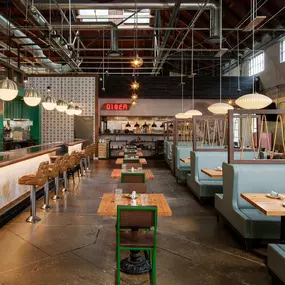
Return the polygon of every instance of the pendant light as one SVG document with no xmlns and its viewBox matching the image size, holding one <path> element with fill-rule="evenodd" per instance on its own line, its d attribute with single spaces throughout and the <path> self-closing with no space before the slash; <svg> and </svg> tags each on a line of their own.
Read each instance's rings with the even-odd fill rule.
<svg viewBox="0 0 285 285">
<path fill-rule="evenodd" d="M 228 109 L 229 110 L 235 109 L 230 104 L 224 103 L 221 102 L 222 94 L 222 54 L 220 54 L 220 90 L 219 103 L 215 103 L 209 106 L 208 109 L 208 110 L 214 114 L 219 114 L 221 115 L 226 114 L 228 113 Z M 222 0 L 221 0 L 220 5 L 220 52 L 222 49 L 222 4 Z"/>
<path fill-rule="evenodd" d="M 199 116 L 203 114 L 198 110 L 195 110 L 195 100 L 194 102 L 195 94 L 195 82 L 194 65 L 194 31 L 192 27 L 192 40 L 191 57 L 191 68 L 192 86 L 192 102 L 191 106 L 193 108 L 185 112 L 185 114 L 188 118 L 192 118 L 194 116 Z"/>
<path fill-rule="evenodd" d="M 173 128 L 173 123 L 170 123 L 169 128 Z"/>
<path fill-rule="evenodd" d="M 134 24 L 135 33 L 134 36 L 134 52 L 135 56 L 134 57 L 130 62 L 132 67 L 135 68 L 140 68 L 143 64 L 143 59 L 140 57 L 139 56 L 137 52 L 137 39 L 138 21 L 138 12 L 137 7 L 135 7 Z M 136 6 L 136 3 L 135 4 Z"/>
<path fill-rule="evenodd" d="M 148 124 L 145 122 L 143 126 L 144 128 L 148 127 Z"/>
<path fill-rule="evenodd" d="M 131 97 L 131 98 L 133 101 L 138 99 L 138 95 L 135 93 L 133 93 Z"/>
<path fill-rule="evenodd" d="M 160 126 L 160 128 L 164 128 L 164 125 L 163 122 Z"/>
<path fill-rule="evenodd" d="M 52 96 L 48 95 L 47 95 L 42 102 L 42 105 L 44 109 L 50 111 L 55 109 L 57 105 L 56 101 Z"/>
<path fill-rule="evenodd" d="M 70 101 L 66 110 L 66 114 L 69 115 L 75 115 L 75 111 L 76 113 L 74 103 L 71 101 Z"/>
<path fill-rule="evenodd" d="M 28 88 L 25 93 L 24 98 L 23 98 L 25 103 L 29 106 L 33 107 L 38 106 L 41 100 L 40 94 L 32 87 L 30 88 Z"/>
<path fill-rule="evenodd" d="M 65 112 L 67 110 L 68 106 L 68 105 L 65 101 L 61 100 L 58 100 L 56 103 L 56 110 L 60 112 Z"/>
<path fill-rule="evenodd" d="M 131 104 L 133 105 L 131 106 L 135 106 L 137 103 L 136 99 L 135 101 L 134 99 Z"/>
<path fill-rule="evenodd" d="M 136 90 L 139 88 L 139 84 L 135 79 L 131 84 L 131 89 Z"/>
<path fill-rule="evenodd" d="M 137 128 L 141 126 L 136 122 L 137 123 L 133 126 Z"/>
<path fill-rule="evenodd" d="M 4 101 L 11 101 L 11 100 L 15 99 L 18 94 L 18 87 L 16 83 L 8 78 L 7 76 L 6 78 L 0 81 L 0 99 L 2 99 Z M 9 4 L 7 1 L 7 8 L 9 8 L 9 19 L 7 27 L 7 31 L 9 43 L 8 42 L 9 54 L 9 65 L 10 63 L 10 47 L 11 41 L 10 32 L 11 12 L 11 7 L 10 9 Z"/>
<path fill-rule="evenodd" d="M 181 109 L 182 107 L 182 111 L 181 113 L 177 113 L 175 116 L 175 118 L 180 119 L 186 119 L 191 117 L 189 116 L 187 116 L 184 112 L 184 86 L 185 82 L 183 82 L 183 48 L 182 46 L 181 57 L 181 74 L 180 78 L 181 78 L 180 82 L 181 88 L 181 100 L 182 104 Z"/>
<path fill-rule="evenodd" d="M 131 124 L 128 122 L 127 121 L 126 127 L 131 127 Z"/>
<path fill-rule="evenodd" d="M 153 128 L 156 128 L 157 126 L 155 122 L 154 121 L 151 127 Z"/>
<path fill-rule="evenodd" d="M 252 93 L 247 94 L 240 97 L 235 101 L 236 104 L 241 107 L 245 109 L 261 109 L 266 107 L 272 103 L 272 99 L 262 94 L 255 92 L 255 76 L 253 73 L 252 78 Z M 254 54 L 255 56 L 254 49 L 255 36 L 254 38 L 255 31 L 255 28 L 253 24 L 252 31 L 252 36 L 253 40 L 252 43 L 252 57 L 254 60 Z M 255 8 L 256 5 L 255 0 L 252 0 L 252 21 L 253 23 L 256 18 L 255 13 L 256 13 Z"/>
<path fill-rule="evenodd" d="M 77 115 L 78 116 L 82 114 L 82 108 L 81 108 L 77 105 L 75 105 L 74 115 Z"/>
</svg>

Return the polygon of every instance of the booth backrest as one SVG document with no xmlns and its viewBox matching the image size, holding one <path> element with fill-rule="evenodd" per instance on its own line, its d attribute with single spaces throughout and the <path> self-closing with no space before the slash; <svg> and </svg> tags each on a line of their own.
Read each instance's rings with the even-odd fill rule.
<svg viewBox="0 0 285 285">
<path fill-rule="evenodd" d="M 168 150 L 167 155 L 168 159 L 172 159 L 172 154 L 173 142 L 171 141 L 168 142 L 168 147 L 167 152 Z"/>
<path fill-rule="evenodd" d="M 190 167 L 190 162 L 189 164 L 183 163 L 181 160 L 180 162 L 180 158 L 186 158 L 190 157 L 190 153 L 192 150 L 193 149 L 192 146 L 177 146 L 176 149 L 176 165 L 178 168 L 181 167 Z"/>
<path fill-rule="evenodd" d="M 228 205 L 232 203 L 233 208 L 246 209 L 250 208 L 254 208 L 239 195 L 242 193 L 269 193 L 273 191 L 280 193 L 285 193 L 284 185 L 284 181 L 285 165 L 273 164 L 264 164 L 260 165 L 246 164 L 240 164 L 230 165 L 227 163 L 223 163 L 223 173 L 224 197 L 225 201 Z"/>
</svg>

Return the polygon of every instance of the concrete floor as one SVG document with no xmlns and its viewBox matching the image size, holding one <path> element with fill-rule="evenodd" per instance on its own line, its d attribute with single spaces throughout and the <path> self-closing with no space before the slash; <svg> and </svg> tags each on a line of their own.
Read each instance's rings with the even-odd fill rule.
<svg viewBox="0 0 285 285">
<path fill-rule="evenodd" d="M 50 212 L 46 213 L 38 209 L 38 215 L 42 220 L 37 225 L 32 225 L 25 222 L 29 214 L 29 208 L 0 230 L 0 285 L 90 285 L 101 285 L 115 284 L 115 218 L 103 218 L 97 216 L 97 210 L 102 194 L 112 190 L 116 181 L 109 178 L 112 169 L 117 167 L 113 161 L 95 161 L 91 172 L 80 181 L 76 180 L 76 185 L 70 192 L 61 195 L 65 198 L 58 202 L 50 201 L 53 208 Z M 216 221 L 215 212 L 213 206 L 201 206 L 185 186 L 178 185 L 163 161 L 154 161 L 149 163 L 148 168 L 152 168 L 156 180 L 147 182 L 149 193 L 162 193 L 166 196 L 173 213 L 172 217 L 160 217 L 158 226 L 157 285 L 167 285 L 230 284 L 263 285 L 272 283 L 263 260 L 266 249 L 251 253 L 246 253 L 242 245 L 228 229 Z M 122 284 L 150 284 L 149 275 L 133 276 L 122 274 Z M 38 208 L 43 201 L 38 201 Z"/>
</svg>

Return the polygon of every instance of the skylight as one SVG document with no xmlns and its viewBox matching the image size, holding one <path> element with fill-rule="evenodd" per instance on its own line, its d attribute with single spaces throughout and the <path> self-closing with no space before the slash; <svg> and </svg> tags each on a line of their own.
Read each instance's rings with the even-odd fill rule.
<svg viewBox="0 0 285 285">
<path fill-rule="evenodd" d="M 106 22 L 111 21 L 117 24 L 118 24 L 124 20 L 129 17 L 125 22 L 118 27 L 120 28 L 124 28 L 124 26 L 133 27 L 136 20 L 134 16 L 130 17 L 134 12 L 135 11 L 129 10 L 118 10 L 98 9 L 86 9 L 82 10 L 78 10 L 79 14 L 77 17 L 79 19 L 83 22 Z M 138 17 L 137 16 L 137 21 L 139 25 L 149 25 L 150 19 L 153 16 L 150 16 L 150 10 L 148 9 L 144 9 L 137 13 Z"/>
</svg>

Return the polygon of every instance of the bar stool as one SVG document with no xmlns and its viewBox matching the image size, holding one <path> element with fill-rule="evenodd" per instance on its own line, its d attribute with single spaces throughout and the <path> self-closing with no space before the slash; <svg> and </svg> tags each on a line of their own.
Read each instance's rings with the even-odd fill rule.
<svg viewBox="0 0 285 285">
<path fill-rule="evenodd" d="M 59 178 L 60 170 L 63 158 L 62 157 L 58 157 L 52 165 L 51 163 L 48 173 L 48 178 L 56 180 L 55 181 L 55 193 L 53 197 L 52 196 L 52 200 L 58 200 L 62 199 L 59 195 Z M 49 200 L 49 186 L 47 186 L 47 192 L 45 198 L 45 203 L 42 208 L 42 209 L 46 209 L 45 205 L 47 205 L 49 209 L 50 208 L 48 204 L 47 204 Z"/>
<path fill-rule="evenodd" d="M 89 145 L 82 151 L 83 157 L 84 167 L 86 171 L 89 171 L 90 169 L 90 156 L 92 151 L 90 145 Z"/>
<path fill-rule="evenodd" d="M 67 173 L 69 168 L 69 156 L 70 158 L 69 154 L 65 154 L 63 157 L 61 165 L 60 173 L 61 172 L 63 176 L 64 185 L 64 189 L 63 187 L 62 192 L 67 192 L 68 190 L 68 177 Z"/>
<path fill-rule="evenodd" d="M 36 223 L 40 221 L 41 220 L 40 218 L 36 216 L 36 191 L 37 187 L 39 187 L 43 186 L 46 182 L 47 178 L 48 168 L 49 162 L 44 162 L 40 164 L 36 174 L 27 174 L 19 178 L 18 181 L 19 185 L 27 185 L 31 186 L 30 197 L 30 205 L 31 203 L 30 210 L 30 217 L 29 217 L 25 220 L 30 223 Z"/>
</svg>

